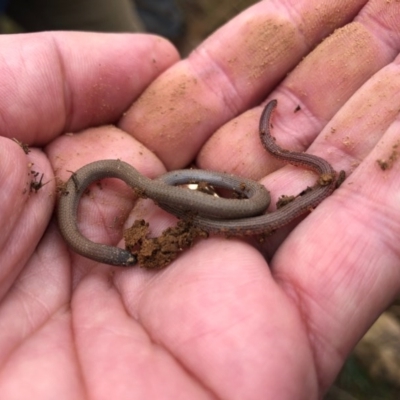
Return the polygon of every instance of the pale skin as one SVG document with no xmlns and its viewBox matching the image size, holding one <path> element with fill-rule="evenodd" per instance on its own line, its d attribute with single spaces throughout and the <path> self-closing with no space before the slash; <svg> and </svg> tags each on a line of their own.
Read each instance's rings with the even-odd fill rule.
<svg viewBox="0 0 400 400">
<path fill-rule="evenodd" d="M 0 101 L 1 119 L 0 160 L 1 182 L 0 355 L 0 390 L 3 399 L 17 398 L 56 399 L 318 399 L 329 388 L 349 352 L 381 312 L 393 301 L 400 288 L 400 252 L 399 159 L 383 172 L 376 160 L 389 160 L 399 142 L 400 78 L 399 65 L 400 27 L 395 18 L 400 12 L 400 2 L 358 1 L 296 2 L 289 13 L 289 2 L 262 2 L 237 17 L 201 45 L 188 59 L 180 62 L 174 48 L 162 39 L 141 35 L 109 35 L 82 33 L 47 33 L 23 36 L 2 36 Z M 239 174 L 263 181 L 275 199 L 282 194 L 295 194 L 314 182 L 316 177 L 298 168 L 278 166 L 262 149 L 256 132 L 262 102 L 272 98 L 280 100 L 272 133 L 283 147 L 316 154 L 328 160 L 336 170 L 346 170 L 348 177 L 341 187 L 304 220 L 276 233 L 262 246 L 239 239 L 212 238 L 198 243 L 163 271 L 111 267 L 88 260 L 71 252 L 60 237 L 56 221 L 52 219 L 56 196 L 55 175 L 66 181 L 72 171 L 93 160 L 121 158 L 149 177 L 196 162 L 199 167 Z M 80 228 L 91 240 L 118 245 L 125 219 L 127 227 L 136 217 L 146 217 L 156 234 L 175 220 L 146 201 L 131 211 L 137 201 L 129 189 L 116 180 L 105 180 L 80 201 Z M 28 193 L 31 170 L 43 173 L 46 184 L 36 193 Z M 28 155 L 12 140 L 13 136 L 32 147 Z M 323 37 L 344 26 L 315 49 Z"/>
</svg>

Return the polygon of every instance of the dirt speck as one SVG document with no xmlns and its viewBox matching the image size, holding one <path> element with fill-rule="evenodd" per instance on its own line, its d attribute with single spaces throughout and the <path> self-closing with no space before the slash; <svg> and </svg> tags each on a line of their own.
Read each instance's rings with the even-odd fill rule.
<svg viewBox="0 0 400 400">
<path fill-rule="evenodd" d="M 377 162 L 379 166 L 383 171 L 391 169 L 398 158 L 398 152 L 399 142 L 397 142 L 392 146 L 392 150 L 390 154 L 387 158 L 383 159 L 378 159 Z"/>
</svg>

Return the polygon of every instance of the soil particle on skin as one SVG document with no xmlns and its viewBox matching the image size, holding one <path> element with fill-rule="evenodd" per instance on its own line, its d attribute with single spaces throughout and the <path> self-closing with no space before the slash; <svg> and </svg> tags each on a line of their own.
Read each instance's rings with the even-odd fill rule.
<svg viewBox="0 0 400 400">
<path fill-rule="evenodd" d="M 398 151 L 399 143 L 397 143 L 392 146 L 392 151 L 388 158 L 386 159 L 378 159 L 377 162 L 380 168 L 384 171 L 392 168 L 395 162 L 397 161 L 398 157 Z"/>
<path fill-rule="evenodd" d="M 36 171 L 31 171 L 32 181 L 31 179 L 30 186 L 30 192 L 34 192 L 37 193 L 46 183 L 41 182 L 43 181 L 44 174 L 42 172 L 41 176 L 40 173 Z M 40 179 L 39 177 L 40 174 Z"/>
<path fill-rule="evenodd" d="M 67 183 L 67 182 L 62 180 L 60 177 L 56 176 L 55 178 L 56 182 L 56 192 L 60 195 L 67 195 L 68 193 L 66 189 Z"/>
<path fill-rule="evenodd" d="M 15 138 L 11 139 L 21 147 L 25 154 L 29 154 L 30 153 L 30 149 L 28 144 L 21 142 L 17 139 Z"/>
</svg>

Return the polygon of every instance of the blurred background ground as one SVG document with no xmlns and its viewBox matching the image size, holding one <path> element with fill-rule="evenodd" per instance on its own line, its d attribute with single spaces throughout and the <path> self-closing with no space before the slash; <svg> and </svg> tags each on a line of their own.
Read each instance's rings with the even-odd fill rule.
<svg viewBox="0 0 400 400">
<path fill-rule="evenodd" d="M 185 16 L 186 24 L 186 33 L 179 47 L 182 54 L 186 55 L 194 48 L 219 27 L 231 19 L 245 9 L 258 1 L 251 0 L 221 0 L 217 1 L 213 0 L 176 0 L 183 11 Z"/>
<path fill-rule="evenodd" d="M 324 400 L 391 400 L 400 399 L 400 306 L 395 304 L 387 312 L 383 314 L 356 347 L 347 360 L 333 387 Z M 249 0 L 175 0 L 182 12 L 185 28 L 180 36 L 173 39 L 173 40 L 184 57 L 215 30 L 246 8 L 257 2 Z M 20 32 L 21 28 L 8 18 L 2 17 L 0 21 L 0 31 L 4 33 Z"/>
</svg>

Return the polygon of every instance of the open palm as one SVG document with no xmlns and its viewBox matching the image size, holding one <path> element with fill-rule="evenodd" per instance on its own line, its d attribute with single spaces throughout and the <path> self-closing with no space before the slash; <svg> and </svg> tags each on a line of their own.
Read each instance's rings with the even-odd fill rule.
<svg viewBox="0 0 400 400">
<path fill-rule="evenodd" d="M 400 3 L 354 1 L 338 14 L 336 5 L 328 3 L 320 8 L 296 2 L 296 14 L 264 0 L 219 30 L 182 62 L 168 42 L 152 36 L 69 33 L 2 36 L 1 86 L 1 179 L 0 360 L 0 398 L 187 399 L 318 399 L 327 390 L 352 347 L 400 290 L 400 223 L 398 163 L 400 91 L 399 59 L 400 29 L 394 18 L 400 11 Z M 262 180 L 276 198 L 283 194 L 296 194 L 316 180 L 311 172 L 276 164 L 258 143 L 257 126 L 262 104 L 268 97 L 279 99 L 273 133 L 282 147 L 307 151 L 328 159 L 336 170 L 344 169 L 349 176 L 342 186 L 304 220 L 278 232 L 261 245 L 235 238 L 214 237 L 199 242 L 168 267 L 158 271 L 101 265 L 72 253 L 61 238 L 53 213 L 56 201 L 56 176 L 64 180 L 83 164 L 100 159 L 123 159 L 151 178 L 194 162 L 202 168 L 229 172 Z M 93 187 L 81 202 L 79 217 L 81 230 L 94 241 L 118 244 L 123 227 L 139 215 L 149 221 L 155 234 L 174 220 L 146 200 L 137 205 L 133 192 L 118 180 L 108 179 Z M 39 181 L 42 173 L 44 186 L 36 192 L 29 192 L 31 180 Z M 13 139 L 14 137 L 32 148 L 27 156 Z M 343 26 L 316 48 L 321 39 Z"/>
</svg>

